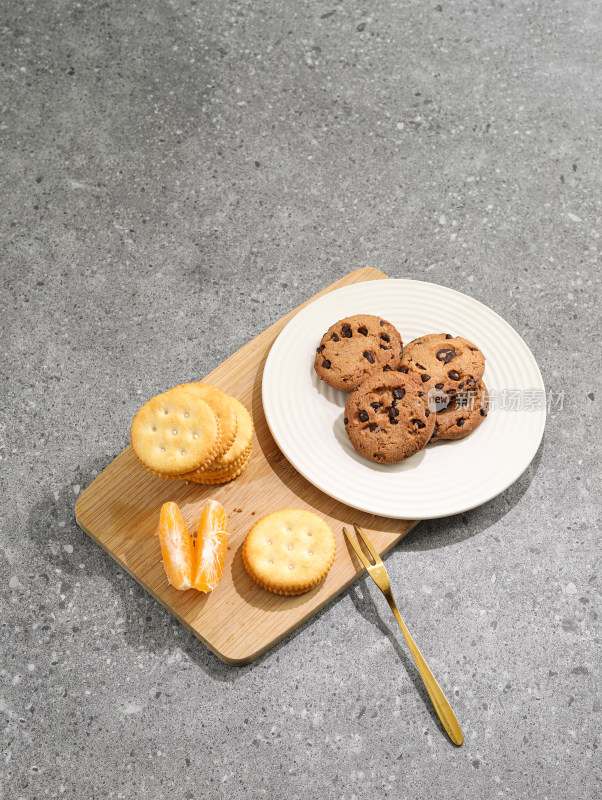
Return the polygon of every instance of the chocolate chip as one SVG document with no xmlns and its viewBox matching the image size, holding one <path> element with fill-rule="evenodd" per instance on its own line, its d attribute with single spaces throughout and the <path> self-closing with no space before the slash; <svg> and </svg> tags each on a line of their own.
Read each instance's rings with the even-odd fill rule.
<svg viewBox="0 0 602 800">
<path fill-rule="evenodd" d="M 426 367 L 421 364 L 420 364 L 416 362 L 416 366 L 420 369 L 422 370 L 426 370 Z"/>
<path fill-rule="evenodd" d="M 399 414 L 399 409 L 393 406 L 392 405 L 389 409 L 388 414 L 391 419 L 396 418 Z"/>
<path fill-rule="evenodd" d="M 369 405 L 376 411 L 382 406 L 382 403 L 378 402 L 374 402 Z"/>
<path fill-rule="evenodd" d="M 402 366 L 398 368 L 398 372 L 400 372 L 404 374 L 408 374 L 408 368 L 404 366 Z"/>
<path fill-rule="evenodd" d="M 431 410 L 427 409 L 425 411 L 425 417 L 428 417 L 430 415 L 430 411 Z"/>
<path fill-rule="evenodd" d="M 336 332 L 332 334 L 331 339 L 332 341 L 337 342 L 341 339 L 340 338 Z"/>
<path fill-rule="evenodd" d="M 431 436 L 431 442 L 437 436 L 438 430 L 436 425 Z"/>
<path fill-rule="evenodd" d="M 424 396 L 425 394 L 425 392 L 419 392 L 418 395 L 420 397 Z"/>
<path fill-rule="evenodd" d="M 473 389 L 476 385 L 475 381 L 473 378 L 469 378 L 466 382 L 466 385 L 471 389 Z"/>
<path fill-rule="evenodd" d="M 482 417 L 486 416 L 486 412 L 485 409 L 481 408 L 480 409 L 480 413 Z"/>
<path fill-rule="evenodd" d="M 398 420 L 394 418 L 389 418 L 390 425 L 391 424 L 397 425 L 398 424 Z"/>
<path fill-rule="evenodd" d="M 327 359 L 323 360 L 323 361 L 321 366 L 326 369 L 330 369 L 331 367 L 331 361 Z"/>
<path fill-rule="evenodd" d="M 374 358 L 372 355 L 369 351 L 365 351 L 364 350 L 363 355 L 372 365 L 374 362 Z"/>
<path fill-rule="evenodd" d="M 350 325 L 346 324 L 342 326 L 342 336 L 345 338 L 351 338 L 352 336 L 352 330 Z"/>
<path fill-rule="evenodd" d="M 382 320 L 380 320 L 380 326 L 384 326 L 385 324 L 386 323 Z"/>
<path fill-rule="evenodd" d="M 465 384 L 464 382 L 460 382 L 459 384 L 459 388 L 461 389 L 463 388 Z"/>
<path fill-rule="evenodd" d="M 456 357 L 456 352 L 452 349 L 442 348 L 436 352 L 436 358 L 444 363 L 448 363 Z"/>
<path fill-rule="evenodd" d="M 423 421 L 417 419 L 413 419 L 412 422 L 417 428 L 417 429 L 421 429 L 426 427 L 424 422 L 421 422 Z"/>
<path fill-rule="evenodd" d="M 444 383 L 437 383 L 436 385 L 435 383 L 435 388 L 439 390 L 442 390 L 444 385 Z"/>
<path fill-rule="evenodd" d="M 457 371 L 453 370 L 449 372 L 448 373 L 448 377 L 452 379 L 452 380 L 459 381 L 461 376 L 460 375 Z"/>
<path fill-rule="evenodd" d="M 368 414 L 365 410 L 361 410 L 358 415 L 361 422 L 367 422 L 369 418 Z"/>
<path fill-rule="evenodd" d="M 450 339 L 454 337 L 450 334 L 446 334 L 445 337 L 446 339 Z"/>
<path fill-rule="evenodd" d="M 468 348 L 472 351 L 477 351 L 478 353 L 478 348 L 474 347 L 472 347 Z"/>
<path fill-rule="evenodd" d="M 380 335 L 380 337 L 381 339 L 388 343 L 390 342 L 390 335 L 386 333 L 384 333 Z"/>
<path fill-rule="evenodd" d="M 460 427 L 464 426 L 466 420 L 464 419 L 466 418 L 462 418 L 458 419 L 456 424 Z"/>
<path fill-rule="evenodd" d="M 383 368 L 383 370 L 384 372 L 392 370 L 391 369 L 389 365 L 385 365 Z"/>
<path fill-rule="evenodd" d="M 371 423 L 369 427 L 369 430 L 372 432 L 376 431 L 378 427 L 378 424 L 376 423 Z"/>
<path fill-rule="evenodd" d="M 397 399 L 401 399 L 404 397 L 405 393 L 405 389 L 400 387 L 398 387 L 393 389 L 393 397 Z"/>
<path fill-rule="evenodd" d="M 363 327 L 358 328 L 358 333 L 359 333 L 364 336 L 368 336 L 368 332 L 367 328 L 362 326 Z"/>
<path fill-rule="evenodd" d="M 381 344 L 380 347 L 380 349 L 387 350 L 392 350 L 393 348 L 393 347 L 389 345 L 385 345 Z"/>
<path fill-rule="evenodd" d="M 427 374 L 422 374 L 421 377 L 422 382 L 426 382 L 431 379 L 430 378 L 431 376 Z"/>
<path fill-rule="evenodd" d="M 349 421 L 347 417 L 345 417 L 344 420 L 344 424 L 347 425 Z"/>
<path fill-rule="evenodd" d="M 320 354 L 324 351 L 325 347 L 325 345 L 321 345 L 317 347 L 316 352 Z"/>
</svg>

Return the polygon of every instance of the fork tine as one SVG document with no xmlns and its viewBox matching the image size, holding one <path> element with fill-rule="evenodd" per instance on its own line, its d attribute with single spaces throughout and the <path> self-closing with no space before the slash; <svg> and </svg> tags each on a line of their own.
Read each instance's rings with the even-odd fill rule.
<svg viewBox="0 0 602 800">
<path fill-rule="evenodd" d="M 369 551 L 376 564 L 383 563 L 378 553 L 368 538 L 357 524 L 354 523 L 354 528 L 356 532 L 360 537 Z"/>
<path fill-rule="evenodd" d="M 362 563 L 367 570 L 371 566 L 363 552 L 361 550 L 359 546 L 350 535 L 347 529 L 343 526 L 343 531 L 347 539 L 352 546 L 357 556 Z"/>
</svg>

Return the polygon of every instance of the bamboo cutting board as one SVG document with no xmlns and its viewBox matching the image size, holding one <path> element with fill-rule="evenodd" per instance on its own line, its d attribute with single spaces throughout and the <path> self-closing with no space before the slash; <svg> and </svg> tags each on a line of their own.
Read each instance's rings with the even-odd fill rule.
<svg viewBox="0 0 602 800">
<path fill-rule="evenodd" d="M 332 290 L 358 282 L 388 278 L 380 271 L 367 267 L 348 274 L 266 329 L 203 379 L 238 398 L 251 411 L 255 428 L 253 454 L 249 466 L 239 478 L 220 487 L 157 479 L 141 466 L 128 446 L 79 497 L 75 508 L 77 524 L 168 610 L 224 662 L 240 666 L 255 660 L 330 602 L 364 572 L 351 552 L 342 533 L 342 525 L 355 521 L 366 530 L 381 555 L 389 550 L 417 523 L 410 521 L 385 519 L 351 509 L 321 492 L 295 471 L 275 445 L 262 410 L 261 385 L 264 363 L 272 344 L 287 322 L 304 306 Z M 310 592 L 296 597 L 278 596 L 258 587 L 248 576 L 242 563 L 241 546 L 253 523 L 271 511 L 293 507 L 312 510 L 330 523 L 336 538 L 336 559 L 324 582 Z M 216 498 L 228 514 L 229 546 L 224 572 L 218 587 L 210 594 L 172 589 L 166 578 L 156 532 L 161 505 L 170 499 L 178 503 L 187 526 L 195 528 L 207 499 Z M 181 375 L 181 381 L 200 380 L 200 375 Z"/>
</svg>

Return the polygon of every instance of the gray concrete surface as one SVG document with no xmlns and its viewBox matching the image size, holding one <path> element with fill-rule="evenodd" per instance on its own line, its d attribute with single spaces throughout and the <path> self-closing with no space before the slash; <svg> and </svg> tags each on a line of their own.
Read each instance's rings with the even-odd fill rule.
<svg viewBox="0 0 602 800">
<path fill-rule="evenodd" d="M 330 2 L 300 3 L 174 0 L 170 2 L 7 2 L 0 11 L 2 436 L 1 651 L 2 786 L 5 798 L 386 798 L 557 798 L 600 798 L 600 487 L 598 482 L 600 401 L 601 61 L 602 4 L 575 0 L 540 2 Z M 368 263 L 396 276 L 433 281 L 467 292 L 495 309 L 524 336 L 540 364 L 548 390 L 566 392 L 564 407 L 551 413 L 543 444 L 530 470 L 508 492 L 472 513 L 419 526 L 386 560 L 406 621 L 452 700 L 467 736 L 461 751 L 449 744 L 433 716 L 384 601 L 364 580 L 252 667 L 229 668 L 212 656 L 76 527 L 73 510 L 75 497 L 127 443 L 129 423 L 142 398 L 212 368 L 271 322 L 337 277 Z"/>
</svg>

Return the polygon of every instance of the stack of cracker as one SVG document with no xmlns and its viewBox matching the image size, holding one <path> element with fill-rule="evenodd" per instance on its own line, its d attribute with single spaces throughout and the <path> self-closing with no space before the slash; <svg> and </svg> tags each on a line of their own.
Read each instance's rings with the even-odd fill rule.
<svg viewBox="0 0 602 800">
<path fill-rule="evenodd" d="M 203 484 L 216 484 L 228 482 L 240 475 L 250 460 L 252 449 L 253 424 L 248 410 L 236 399 L 213 386 L 200 382 L 179 385 L 151 399 L 141 407 L 134 418 L 130 433 L 133 450 L 144 467 L 158 477 L 173 480 L 187 480 Z"/>
</svg>

